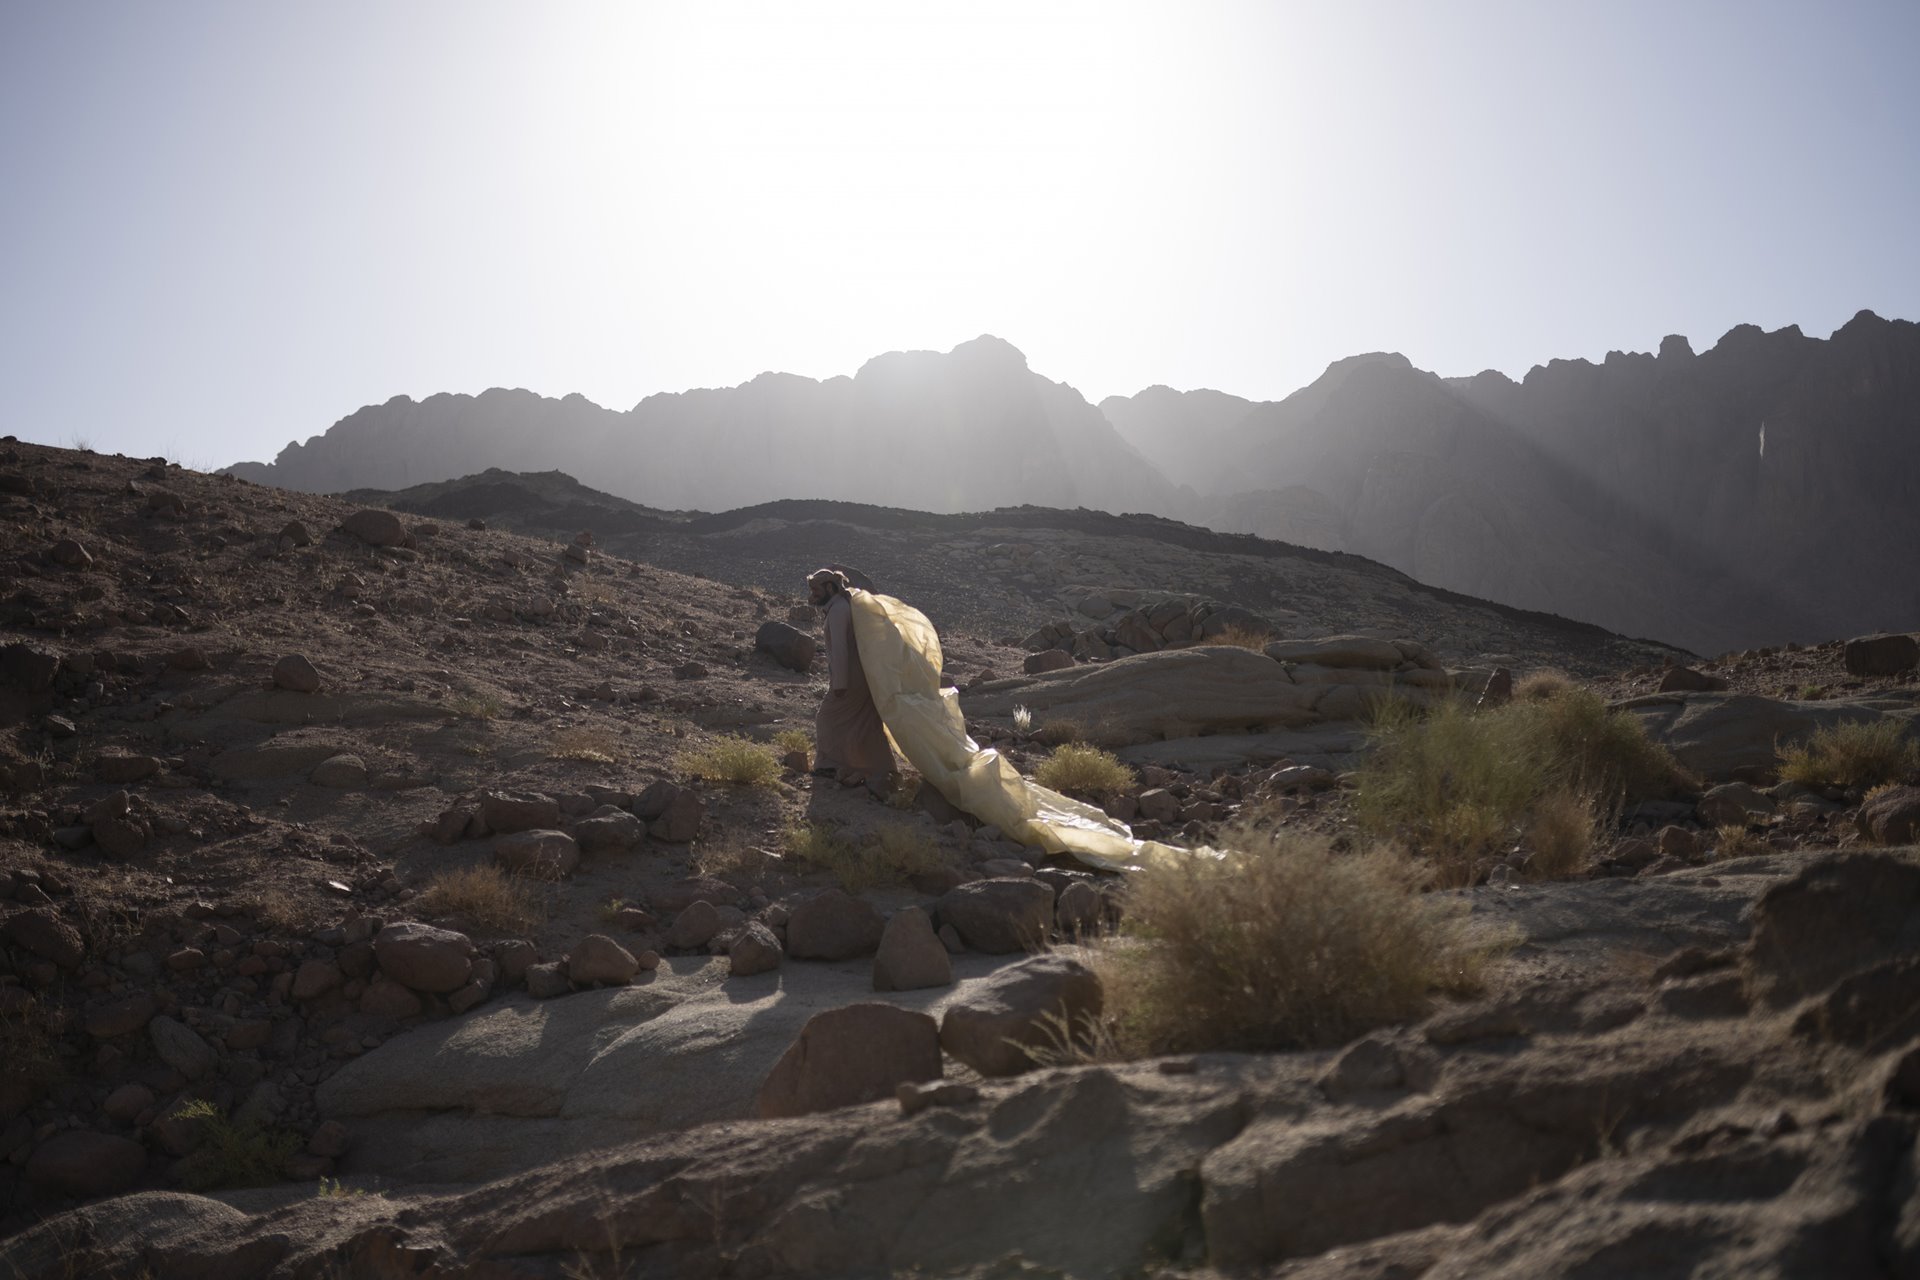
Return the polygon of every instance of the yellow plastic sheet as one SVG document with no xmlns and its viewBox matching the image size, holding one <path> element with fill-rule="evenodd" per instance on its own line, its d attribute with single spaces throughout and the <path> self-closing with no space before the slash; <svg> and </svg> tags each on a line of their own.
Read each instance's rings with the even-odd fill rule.
<svg viewBox="0 0 1920 1280">
<path fill-rule="evenodd" d="M 1158 859 L 1190 856 L 1192 852 L 1157 842 L 1136 840 L 1122 823 L 1099 810 L 1027 780 L 999 751 L 981 748 L 968 736 L 955 689 L 941 689 L 942 654 L 937 633 L 924 615 L 895 598 L 852 589 L 854 636 L 871 693 L 894 745 L 951 804 L 1023 843 L 1055 853 L 1069 853 L 1092 866 L 1119 872 Z"/>
</svg>

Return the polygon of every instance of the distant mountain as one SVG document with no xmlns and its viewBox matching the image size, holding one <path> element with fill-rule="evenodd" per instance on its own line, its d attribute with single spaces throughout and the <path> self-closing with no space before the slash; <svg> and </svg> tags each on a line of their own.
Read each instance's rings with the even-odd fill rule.
<svg viewBox="0 0 1920 1280">
<path fill-rule="evenodd" d="M 1101 407 L 1148 458 L 1200 440 L 1187 480 L 1212 506 L 1211 525 L 1375 558 L 1427 583 L 1710 652 L 1920 625 L 1920 326 L 1863 312 L 1827 340 L 1742 325 L 1697 356 L 1683 337 L 1668 337 L 1658 355 L 1610 353 L 1603 363 L 1554 360 L 1517 383 L 1497 373 L 1443 380 L 1390 353 L 1351 358 L 1284 401 L 1252 404 L 1225 428 L 1219 392 L 1168 393 L 1161 387 Z"/>
<path fill-rule="evenodd" d="M 1179 514 L 1188 503 L 1077 391 L 1033 373 L 1016 347 L 986 335 L 945 353 L 897 352 L 871 359 L 853 376 L 822 380 L 766 373 L 736 388 L 653 395 L 625 413 L 605 409 L 575 394 L 556 401 L 522 390 L 396 399 L 360 410 L 304 444 L 289 444 L 272 464 L 243 463 L 229 469 L 244 478 L 309 491 L 407 487 L 497 467 L 512 471 L 561 470 L 619 496 L 654 507 L 726 509 L 795 496 L 871 502 L 943 512 L 1022 504 Z"/>
</svg>

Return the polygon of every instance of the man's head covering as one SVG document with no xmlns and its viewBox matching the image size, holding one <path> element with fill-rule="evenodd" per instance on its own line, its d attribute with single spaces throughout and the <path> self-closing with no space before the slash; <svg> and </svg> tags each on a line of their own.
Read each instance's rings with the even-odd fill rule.
<svg viewBox="0 0 1920 1280">
<path fill-rule="evenodd" d="M 821 568 L 809 575 L 807 581 L 810 587 L 820 587 L 830 595 L 847 589 L 850 584 L 845 574 L 833 568 Z"/>
</svg>

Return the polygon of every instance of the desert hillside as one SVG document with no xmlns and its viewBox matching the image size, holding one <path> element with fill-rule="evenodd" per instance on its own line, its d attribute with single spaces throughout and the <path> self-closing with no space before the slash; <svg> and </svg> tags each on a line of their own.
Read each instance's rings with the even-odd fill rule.
<svg viewBox="0 0 1920 1280">
<path fill-rule="evenodd" d="M 1427 586 L 1371 560 L 1152 519 L 1028 506 L 958 515 L 830 501 L 780 502 L 713 515 L 634 503 L 556 475 L 495 472 L 394 493 L 335 496 L 0 440 L 0 798 L 0 1275 L 11 1277 L 625 1276 L 1390 1277 L 1695 1274 L 1904 1276 L 1920 1265 L 1920 979 L 1920 642 L 1901 632 L 1711 658 Z M 944 677 L 978 746 L 1180 856 L 1095 867 L 959 812 L 910 768 L 867 786 L 812 771 L 812 717 L 827 689 L 819 614 L 798 593 L 805 572 L 831 560 L 925 611 L 940 627 Z"/>
</svg>

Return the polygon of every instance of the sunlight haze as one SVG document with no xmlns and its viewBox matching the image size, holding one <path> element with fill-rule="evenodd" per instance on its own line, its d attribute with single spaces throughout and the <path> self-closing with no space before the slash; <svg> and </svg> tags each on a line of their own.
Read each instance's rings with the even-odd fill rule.
<svg viewBox="0 0 1920 1280">
<path fill-rule="evenodd" d="M 370 402 L 507 385 L 624 409 L 652 393 L 740 383 L 767 369 L 832 378 L 887 350 L 938 349 L 991 332 L 1094 402 L 1157 383 L 1277 400 L 1355 352 L 1392 350 L 1448 376 L 1654 347 L 1675 331 L 1703 350 L 1739 322 L 1824 336 L 1864 307 L 1902 319 L 1920 315 L 1913 51 L 1920 46 L 1920 10 L 1909 4 L 1014 5 L 37 4 L 0 5 L 0 158 L 7 174 L 0 357 L 19 437 L 215 466 L 267 458 Z"/>
</svg>

